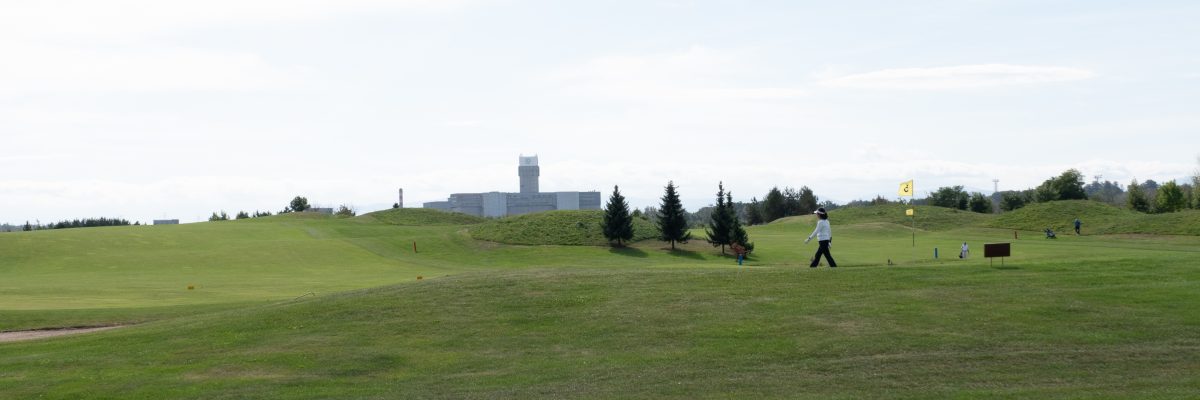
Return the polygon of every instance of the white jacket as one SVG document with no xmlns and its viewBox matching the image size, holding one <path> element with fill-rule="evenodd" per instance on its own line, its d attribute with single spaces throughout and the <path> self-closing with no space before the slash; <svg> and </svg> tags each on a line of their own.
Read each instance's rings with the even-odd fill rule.
<svg viewBox="0 0 1200 400">
<path fill-rule="evenodd" d="M 824 240 L 831 240 L 832 236 L 831 229 L 828 219 L 818 219 L 816 227 L 812 233 L 807 237 L 810 241 L 815 235 L 819 241 Z"/>
</svg>

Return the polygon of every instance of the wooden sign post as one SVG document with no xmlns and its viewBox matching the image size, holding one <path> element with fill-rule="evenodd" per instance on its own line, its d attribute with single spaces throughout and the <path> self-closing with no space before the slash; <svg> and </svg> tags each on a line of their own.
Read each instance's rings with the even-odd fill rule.
<svg viewBox="0 0 1200 400">
<path fill-rule="evenodd" d="M 1004 264 L 1004 258 L 1011 256 L 1011 252 L 1010 243 L 989 243 L 984 245 L 984 257 L 989 258 L 990 264 L 988 265 L 992 266 L 994 261 L 992 258 L 996 257 L 1000 257 L 1002 261 L 1002 268 Z"/>
</svg>

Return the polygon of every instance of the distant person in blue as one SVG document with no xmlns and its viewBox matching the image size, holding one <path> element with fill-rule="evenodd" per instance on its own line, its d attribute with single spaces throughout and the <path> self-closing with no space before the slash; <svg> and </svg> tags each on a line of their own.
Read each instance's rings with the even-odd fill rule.
<svg viewBox="0 0 1200 400">
<path fill-rule="evenodd" d="M 819 217 L 815 230 L 809 235 L 805 241 L 806 244 L 810 242 L 814 236 L 818 238 L 819 243 L 819 247 L 810 264 L 810 268 L 814 268 L 818 266 L 821 257 L 823 254 L 832 269 L 838 267 L 830 253 L 830 248 L 832 236 L 831 229 L 826 211 L 823 207 L 818 209 L 814 213 Z"/>
<path fill-rule="evenodd" d="M 1077 235 L 1081 235 L 1080 231 L 1081 229 L 1081 222 L 1079 218 L 1074 219 L 1074 228 Z"/>
</svg>

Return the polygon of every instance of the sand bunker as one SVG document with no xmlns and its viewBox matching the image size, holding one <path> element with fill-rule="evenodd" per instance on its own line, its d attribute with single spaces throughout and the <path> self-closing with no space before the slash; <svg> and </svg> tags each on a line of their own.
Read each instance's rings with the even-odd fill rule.
<svg viewBox="0 0 1200 400">
<path fill-rule="evenodd" d="M 95 332 L 114 329 L 122 327 L 121 325 L 115 326 L 80 328 L 72 328 L 50 329 L 4 332 L 0 332 L 0 343 L 30 340 L 66 335 Z"/>
</svg>

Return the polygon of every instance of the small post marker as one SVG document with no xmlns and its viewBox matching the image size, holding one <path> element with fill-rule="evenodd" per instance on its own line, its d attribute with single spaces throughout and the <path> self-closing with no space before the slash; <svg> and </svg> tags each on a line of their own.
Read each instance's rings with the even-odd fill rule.
<svg viewBox="0 0 1200 400">
<path fill-rule="evenodd" d="M 413 241 L 413 252 L 415 253 L 419 252 L 417 250 L 417 242 L 415 241 Z"/>
<path fill-rule="evenodd" d="M 934 250 L 934 255 L 935 259 L 938 259 L 938 248 L 935 247 Z"/>
</svg>

